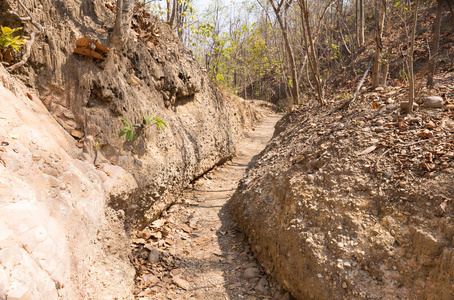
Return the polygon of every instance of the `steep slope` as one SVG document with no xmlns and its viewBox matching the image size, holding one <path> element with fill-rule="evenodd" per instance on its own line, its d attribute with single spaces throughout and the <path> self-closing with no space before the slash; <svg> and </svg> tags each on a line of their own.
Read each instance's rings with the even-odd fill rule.
<svg viewBox="0 0 454 300">
<path fill-rule="evenodd" d="M 137 189 L 135 179 L 120 167 L 111 165 L 99 170 L 89 161 L 85 160 L 82 151 L 74 145 L 74 140 L 51 116 L 38 97 L 29 93 L 23 85 L 16 81 L 0 65 L 0 123 L 2 130 L 0 134 L 0 299 L 83 299 L 99 295 L 99 300 L 114 294 L 120 299 L 129 299 L 132 291 L 134 272 L 128 260 L 128 241 L 124 228 L 124 213 L 114 211 L 107 205 L 111 196 Z"/>
<path fill-rule="evenodd" d="M 267 271 L 274 275 L 293 296 L 300 299 L 452 299 L 454 295 L 454 209 L 452 180 L 454 173 L 454 115 L 452 111 L 454 99 L 454 86 L 439 86 L 439 92 L 444 95 L 437 109 L 431 106 L 431 101 L 425 99 L 425 105 L 412 115 L 404 115 L 399 106 L 389 102 L 400 93 L 398 87 L 367 93 L 361 103 L 357 103 L 347 111 L 306 106 L 284 117 L 277 127 L 274 137 L 240 184 L 233 197 L 232 206 L 240 227 L 248 235 L 252 249 Z"/>
</svg>

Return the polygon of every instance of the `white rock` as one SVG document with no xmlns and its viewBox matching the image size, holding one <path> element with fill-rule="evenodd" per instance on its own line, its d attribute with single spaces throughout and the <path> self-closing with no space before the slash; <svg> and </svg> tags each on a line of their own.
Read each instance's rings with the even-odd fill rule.
<svg viewBox="0 0 454 300">
<path fill-rule="evenodd" d="M 22 285 L 18 284 L 16 284 L 18 285 L 11 288 L 10 289 L 7 294 L 7 299 L 10 300 L 30 300 L 31 298 L 31 296 L 30 289 Z"/>
</svg>

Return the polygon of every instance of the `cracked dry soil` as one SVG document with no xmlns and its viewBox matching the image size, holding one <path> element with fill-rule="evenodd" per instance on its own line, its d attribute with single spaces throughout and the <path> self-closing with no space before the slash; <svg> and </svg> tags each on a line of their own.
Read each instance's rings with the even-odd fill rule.
<svg viewBox="0 0 454 300">
<path fill-rule="evenodd" d="M 145 229 L 137 234 L 137 238 L 132 239 L 132 261 L 137 271 L 134 295 L 136 299 L 148 300 L 157 299 L 206 299 L 210 300 L 223 299 L 290 299 L 291 297 L 283 291 L 280 285 L 264 272 L 252 254 L 247 238 L 237 230 L 235 221 L 229 210 L 229 200 L 236 189 L 239 180 L 243 177 L 248 165 L 254 161 L 254 156 L 262 151 L 273 134 L 275 124 L 282 116 L 273 114 L 267 117 L 259 125 L 248 132 L 238 146 L 236 157 L 222 166 L 217 167 L 194 183 L 192 189 L 187 190 L 181 197 L 180 201 L 163 213 L 161 217 Z"/>
</svg>

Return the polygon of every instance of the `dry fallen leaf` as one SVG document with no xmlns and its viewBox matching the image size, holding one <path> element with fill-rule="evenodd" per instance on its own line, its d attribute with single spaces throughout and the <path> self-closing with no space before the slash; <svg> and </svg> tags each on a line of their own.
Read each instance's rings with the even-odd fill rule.
<svg viewBox="0 0 454 300">
<path fill-rule="evenodd" d="M 164 219 L 159 219 L 154 221 L 153 221 L 151 226 L 155 228 L 159 228 L 163 226 L 166 222 L 166 220 Z"/>
<path fill-rule="evenodd" d="M 174 245 L 176 243 L 174 241 L 168 238 L 167 239 L 166 237 L 165 242 L 170 245 Z"/>
<path fill-rule="evenodd" d="M 182 279 L 178 276 L 176 276 L 172 278 L 172 281 L 178 286 L 183 289 L 188 290 L 190 286 L 189 282 L 185 281 L 187 280 Z"/>
<path fill-rule="evenodd" d="M 151 237 L 152 237 L 156 239 L 161 239 L 162 237 L 162 233 L 160 232 L 153 232 L 152 234 L 151 232 Z"/>
<path fill-rule="evenodd" d="M 159 282 L 160 282 L 159 278 L 151 274 L 146 274 L 142 277 L 144 282 L 148 284 L 155 284 Z"/>
<path fill-rule="evenodd" d="M 428 138 L 434 138 L 433 134 L 432 132 L 428 130 L 425 130 L 419 133 L 418 134 L 419 137 Z"/>
<path fill-rule="evenodd" d="M 182 270 L 180 269 L 173 269 L 169 272 L 174 276 L 177 276 L 181 274 L 182 272 Z"/>
<path fill-rule="evenodd" d="M 192 229 L 187 225 L 186 224 L 182 224 L 181 227 L 182 230 L 188 233 L 192 233 Z"/>
<path fill-rule="evenodd" d="M 374 146 L 371 146 L 366 149 L 357 155 L 359 156 L 368 154 L 375 150 L 377 147 L 377 145 L 372 145 Z"/>
<path fill-rule="evenodd" d="M 137 244 L 144 244 L 144 245 L 146 244 L 146 240 L 142 238 L 137 238 L 139 239 L 131 239 L 131 242 Z"/>
<path fill-rule="evenodd" d="M 152 235 L 153 234 L 149 231 L 145 230 L 140 232 L 137 234 L 137 237 L 145 239 L 149 239 Z"/>
</svg>

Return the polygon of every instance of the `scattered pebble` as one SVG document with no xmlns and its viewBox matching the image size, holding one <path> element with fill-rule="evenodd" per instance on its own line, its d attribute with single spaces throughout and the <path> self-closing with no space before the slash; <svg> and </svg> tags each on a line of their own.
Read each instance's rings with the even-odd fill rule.
<svg viewBox="0 0 454 300">
<path fill-rule="evenodd" d="M 259 269 L 257 268 L 247 268 L 246 270 L 245 268 L 243 275 L 246 279 L 250 279 L 256 277 L 258 277 L 261 273 Z"/>
<path fill-rule="evenodd" d="M 426 126 L 428 129 L 432 129 L 436 128 L 436 124 L 432 121 L 429 121 L 426 125 Z"/>
<path fill-rule="evenodd" d="M 258 282 L 255 287 L 255 291 L 260 294 L 267 294 L 268 292 L 267 288 L 268 282 L 266 279 L 267 278 L 261 278 Z"/>
<path fill-rule="evenodd" d="M 152 249 L 149 254 L 148 257 L 148 262 L 154 264 L 152 263 L 156 263 L 160 261 L 160 254 L 158 250 L 156 249 Z"/>
</svg>

